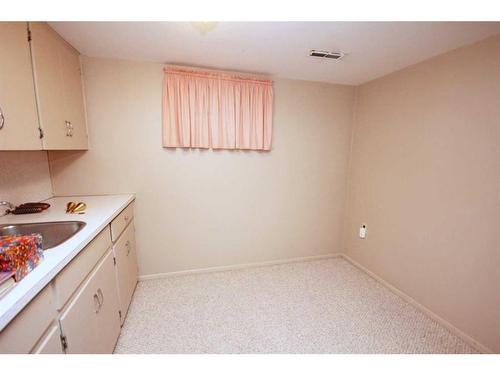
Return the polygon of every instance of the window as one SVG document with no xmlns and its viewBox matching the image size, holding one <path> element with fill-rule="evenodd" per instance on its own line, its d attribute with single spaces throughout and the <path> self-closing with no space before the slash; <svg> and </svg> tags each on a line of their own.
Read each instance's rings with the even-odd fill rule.
<svg viewBox="0 0 500 375">
<path fill-rule="evenodd" d="M 227 74 L 166 67 L 164 71 L 163 102 L 163 147 L 260 150 L 270 150 L 272 139 L 272 117 L 273 95 L 272 81 L 239 76 Z"/>
</svg>

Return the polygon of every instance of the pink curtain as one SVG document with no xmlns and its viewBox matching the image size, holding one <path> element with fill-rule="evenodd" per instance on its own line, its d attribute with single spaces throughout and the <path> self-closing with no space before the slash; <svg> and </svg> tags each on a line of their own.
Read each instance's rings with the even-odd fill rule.
<svg viewBox="0 0 500 375">
<path fill-rule="evenodd" d="M 163 104 L 163 147 L 178 147 L 228 149 L 271 150 L 272 138 L 272 117 L 273 95 L 272 81 L 241 77 L 220 73 L 206 72 L 165 67 L 164 71 Z"/>
</svg>

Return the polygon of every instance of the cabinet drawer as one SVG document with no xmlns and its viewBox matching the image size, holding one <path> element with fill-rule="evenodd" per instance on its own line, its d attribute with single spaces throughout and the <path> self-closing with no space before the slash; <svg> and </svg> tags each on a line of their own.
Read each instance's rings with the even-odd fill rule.
<svg viewBox="0 0 500 375">
<path fill-rule="evenodd" d="M 32 352 L 32 354 L 64 354 L 61 342 L 59 325 L 56 323 L 51 326 L 47 332 L 40 341 Z"/>
<path fill-rule="evenodd" d="M 115 278 L 113 252 L 110 250 L 77 292 L 61 315 L 60 322 L 62 333 L 66 338 L 67 346 L 66 353 L 112 353 L 120 332 L 119 305 Z"/>
<path fill-rule="evenodd" d="M 56 276 L 54 283 L 55 285 L 55 291 L 57 303 L 57 310 L 61 310 L 62 308 L 85 278 L 92 270 L 105 253 L 110 248 L 111 244 L 109 231 L 109 227 L 107 227 L 97 235 L 92 242 L 88 245 Z"/>
<path fill-rule="evenodd" d="M 0 334 L 0 353 L 29 353 L 33 348 L 49 325 L 53 320 L 55 316 L 55 310 L 52 291 L 49 284 L 27 305 L 5 329 Z"/>
<path fill-rule="evenodd" d="M 130 203 L 111 223 L 111 237 L 113 242 L 115 242 L 128 224 L 133 218 L 133 213 L 134 203 Z"/>
<path fill-rule="evenodd" d="M 121 322 L 123 323 L 137 283 L 138 272 L 137 265 L 137 260 L 135 246 L 134 224 L 133 220 L 125 230 L 114 246 L 113 248 L 116 261 L 116 271 L 118 288 L 120 300 Z"/>
</svg>

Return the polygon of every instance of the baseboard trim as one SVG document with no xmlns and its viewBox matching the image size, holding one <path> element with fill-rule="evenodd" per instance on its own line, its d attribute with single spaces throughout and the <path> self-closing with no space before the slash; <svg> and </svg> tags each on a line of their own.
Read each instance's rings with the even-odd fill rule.
<svg viewBox="0 0 500 375">
<path fill-rule="evenodd" d="M 465 333 L 446 320 L 418 302 L 408 295 L 362 265 L 344 253 L 340 253 L 340 256 L 357 268 L 385 286 L 394 293 L 435 321 L 443 326 L 452 333 L 459 337 L 478 351 L 485 354 L 493 354 L 494 352 L 490 349 Z"/>
<path fill-rule="evenodd" d="M 269 261 L 246 263 L 233 265 L 213 267 L 205 268 L 193 269 L 178 271 L 145 275 L 140 275 L 138 278 L 139 281 L 159 279 L 185 275 L 226 271 L 257 267 L 268 266 L 291 263 L 307 261 L 311 261 L 331 258 L 342 257 L 342 253 L 329 253 L 327 254 L 311 256 L 282 259 Z"/>
</svg>

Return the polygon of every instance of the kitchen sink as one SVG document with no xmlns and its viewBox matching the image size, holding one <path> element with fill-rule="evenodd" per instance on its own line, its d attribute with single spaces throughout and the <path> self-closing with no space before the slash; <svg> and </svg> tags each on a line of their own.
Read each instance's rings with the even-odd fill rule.
<svg viewBox="0 0 500 375">
<path fill-rule="evenodd" d="M 86 223 L 81 221 L 62 221 L 60 222 L 25 223 L 21 224 L 0 224 L 0 236 L 24 235 L 35 234 L 41 234 L 43 238 L 42 245 L 43 251 L 59 245 L 69 239 L 85 227 Z"/>
</svg>

